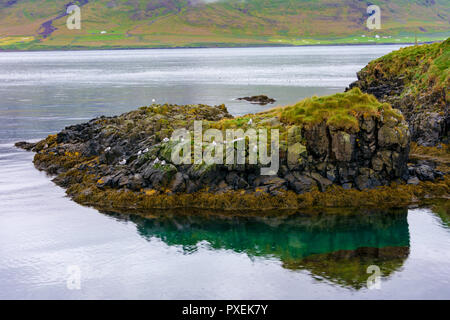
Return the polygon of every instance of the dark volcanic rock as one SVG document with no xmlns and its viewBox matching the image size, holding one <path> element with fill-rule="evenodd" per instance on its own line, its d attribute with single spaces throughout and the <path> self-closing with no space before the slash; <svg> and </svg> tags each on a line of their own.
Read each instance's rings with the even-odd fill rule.
<svg viewBox="0 0 450 320">
<path fill-rule="evenodd" d="M 36 146 L 36 143 L 32 143 L 21 141 L 23 142 L 19 142 L 15 143 L 15 147 L 20 148 L 25 150 L 30 151 Z"/>
<path fill-rule="evenodd" d="M 436 169 L 436 165 L 432 162 L 428 161 L 419 161 L 418 163 L 412 166 L 408 167 L 409 174 L 409 178 L 408 183 L 412 184 L 416 184 L 417 181 L 434 181 L 443 177 L 445 174 Z"/>
<path fill-rule="evenodd" d="M 276 102 L 276 100 L 268 97 L 269 96 L 263 95 L 257 95 L 259 96 L 255 96 L 239 98 L 236 100 L 245 100 L 252 103 L 263 105 L 272 104 Z"/>
<path fill-rule="evenodd" d="M 34 162 L 37 168 L 53 174 L 60 174 L 55 182 L 68 188 L 72 194 L 84 196 L 83 192 L 91 192 L 93 187 L 103 191 L 114 190 L 129 190 L 142 194 L 192 194 L 199 191 L 214 194 L 222 194 L 231 191 L 247 194 L 281 196 L 288 190 L 300 194 L 316 190 L 325 191 L 332 185 L 339 185 L 346 189 L 355 188 L 362 190 L 390 184 L 393 180 L 415 183 L 414 177 L 426 181 L 438 178 L 440 174 L 423 162 L 408 169 L 409 137 L 408 126 L 399 113 L 394 113 L 392 109 L 380 105 L 373 113 L 355 114 L 356 125 L 348 128 L 324 120 L 299 127 L 289 125 L 284 118 L 265 113 L 254 115 L 251 121 L 232 118 L 224 106 L 213 107 L 202 105 L 179 106 L 175 105 L 152 105 L 115 117 L 101 117 L 82 124 L 67 127 L 59 133 L 36 144 L 18 143 L 19 146 L 37 151 Z M 281 128 L 280 137 L 286 137 L 286 141 L 280 141 L 279 170 L 274 176 L 261 176 L 261 168 L 269 165 L 247 163 L 238 165 L 216 164 L 175 164 L 171 156 L 177 143 L 170 139 L 175 129 L 193 129 L 195 120 L 204 120 L 204 125 L 210 128 L 241 128 L 245 125 L 246 129 L 269 126 Z M 361 99 L 371 99 L 376 102 L 372 97 L 362 95 Z M 245 153 L 250 151 L 247 143 Z"/>
<path fill-rule="evenodd" d="M 448 60 L 445 56 L 450 50 L 450 38 L 442 43 L 404 48 L 372 62 L 357 74 L 358 80 L 350 85 L 349 89 L 356 87 L 367 93 L 372 94 L 380 101 L 389 103 L 395 108 L 401 110 L 409 125 L 411 133 L 411 139 L 420 145 L 427 146 L 435 146 L 441 142 L 449 143 L 450 119 L 449 75 Z M 447 59 L 447 68 L 441 66 L 445 59 Z"/>
</svg>

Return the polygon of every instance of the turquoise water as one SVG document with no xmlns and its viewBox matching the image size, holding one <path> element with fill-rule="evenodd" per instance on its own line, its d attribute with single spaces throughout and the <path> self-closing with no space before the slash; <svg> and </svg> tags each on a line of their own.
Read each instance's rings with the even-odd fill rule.
<svg viewBox="0 0 450 320">
<path fill-rule="evenodd" d="M 279 104 L 290 104 L 312 94 L 321 95 L 341 91 L 355 78 L 355 72 L 371 60 L 397 48 L 393 46 L 375 47 L 266 48 L 238 49 L 154 50 L 63 52 L 0 53 L 0 289 L 0 298 L 63 299 L 121 298 L 154 299 L 299 299 L 450 298 L 450 214 L 426 208 L 403 209 L 387 212 L 363 212 L 358 215 L 336 216 L 317 213 L 310 216 L 301 213 L 273 218 L 214 216 L 199 212 L 194 216 L 183 213 L 153 213 L 147 218 L 103 212 L 80 206 L 66 197 L 63 189 L 54 185 L 46 174 L 38 171 L 32 165 L 33 154 L 13 148 L 13 142 L 28 139 L 40 139 L 70 124 L 84 121 L 101 114 L 118 114 L 150 103 L 154 98 L 157 102 L 226 104 L 234 115 L 267 109 L 233 99 L 242 96 L 264 93 L 277 99 Z M 381 273 L 381 289 L 367 289 L 367 268 L 371 265 L 379 266 Z M 70 282 L 74 268 L 78 271 L 80 290 L 71 290 Z"/>
</svg>

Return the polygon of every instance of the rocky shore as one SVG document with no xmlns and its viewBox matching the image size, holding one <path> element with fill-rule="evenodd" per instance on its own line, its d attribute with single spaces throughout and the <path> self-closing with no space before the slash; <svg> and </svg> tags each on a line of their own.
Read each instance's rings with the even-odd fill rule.
<svg viewBox="0 0 450 320">
<path fill-rule="evenodd" d="M 350 85 L 350 89 L 357 87 L 364 92 L 372 94 L 381 102 L 388 102 L 395 108 L 401 110 L 409 124 L 412 140 L 423 146 L 437 146 L 443 143 L 449 144 L 450 116 L 450 97 L 449 93 L 450 83 L 450 38 L 441 43 L 408 47 L 391 53 L 370 63 L 358 73 L 358 81 Z"/>
<path fill-rule="evenodd" d="M 409 164 L 410 136 L 408 125 L 401 113 L 356 88 L 345 93 L 320 98 L 314 97 L 294 105 L 236 118 L 232 117 L 224 106 L 188 105 L 151 105 L 119 116 L 96 118 L 86 123 L 67 127 L 58 134 L 50 136 L 36 144 L 16 143 L 18 147 L 36 152 L 34 163 L 37 168 L 56 176 L 54 181 L 66 189 L 69 196 L 79 203 L 105 209 L 144 211 L 156 208 L 202 208 L 224 210 L 258 210 L 327 207 L 398 207 L 438 198 L 448 198 L 450 180 L 431 161 L 421 160 Z M 209 164 L 205 163 L 175 164 L 172 157 L 176 144 L 171 135 L 178 129 L 187 129 L 190 133 L 194 128 L 194 121 L 202 121 L 203 127 L 223 132 L 230 129 L 241 129 L 245 132 L 269 129 L 279 131 L 279 167 L 275 175 L 262 175 L 260 170 L 268 165 L 250 163 L 251 148 L 244 138 L 246 160 L 244 164 Z M 237 157 L 239 141 L 231 140 L 233 157 Z M 203 141 L 202 151 L 216 142 Z"/>
</svg>

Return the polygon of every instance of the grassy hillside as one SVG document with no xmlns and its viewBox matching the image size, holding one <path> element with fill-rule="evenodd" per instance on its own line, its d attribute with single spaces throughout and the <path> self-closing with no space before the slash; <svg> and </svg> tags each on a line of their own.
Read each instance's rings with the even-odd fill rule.
<svg viewBox="0 0 450 320">
<path fill-rule="evenodd" d="M 81 6 L 82 22 L 81 30 L 68 30 L 65 25 L 67 18 L 64 14 L 69 0 L 0 0 L 0 47 L 5 48 L 41 49 L 50 48 L 103 47 L 137 47 L 222 46 L 282 44 L 300 45 L 346 43 L 386 43 L 413 42 L 415 31 L 419 36 L 419 41 L 427 41 L 443 39 L 450 35 L 450 2 L 446 0 L 390 0 L 369 1 L 381 7 L 382 30 L 370 31 L 366 28 L 367 15 L 366 10 L 369 2 L 357 0 L 332 1 L 328 0 L 148 0 L 91 0 L 73 1 Z"/>
<path fill-rule="evenodd" d="M 450 38 L 444 42 L 403 48 L 371 62 L 358 73 L 358 80 L 349 87 L 358 87 L 365 92 L 375 95 L 380 101 L 390 103 L 396 108 L 401 110 L 409 123 L 412 135 L 412 139 L 422 145 L 429 146 L 434 146 L 441 142 L 448 143 L 450 126 L 450 97 L 449 93 L 450 83 Z"/>
<path fill-rule="evenodd" d="M 398 75 L 402 75 L 404 88 L 399 96 L 413 95 L 416 97 L 420 95 L 426 95 L 437 96 L 437 93 L 444 93 L 450 87 L 450 38 L 443 42 L 427 45 L 403 48 L 371 62 L 361 73 L 367 74 L 366 80 L 371 84 L 382 79 L 388 79 Z M 440 103 L 432 104 L 440 111 L 444 109 L 445 101 L 449 102 L 450 98 L 442 95 Z M 420 103 L 417 103 L 416 107 L 420 107 Z"/>
</svg>

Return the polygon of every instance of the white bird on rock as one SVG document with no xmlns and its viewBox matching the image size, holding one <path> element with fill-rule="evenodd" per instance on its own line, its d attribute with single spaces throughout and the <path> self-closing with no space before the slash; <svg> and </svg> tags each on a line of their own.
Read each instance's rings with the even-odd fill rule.
<svg viewBox="0 0 450 320">
<path fill-rule="evenodd" d="M 146 153 L 150 150 L 147 148 L 142 152 Z"/>
<path fill-rule="evenodd" d="M 125 165 L 127 161 L 125 160 L 127 159 L 124 159 L 120 161 L 119 164 L 121 165 Z"/>
<path fill-rule="evenodd" d="M 137 154 L 139 157 L 142 153 L 142 151 L 139 151 Z"/>
</svg>

